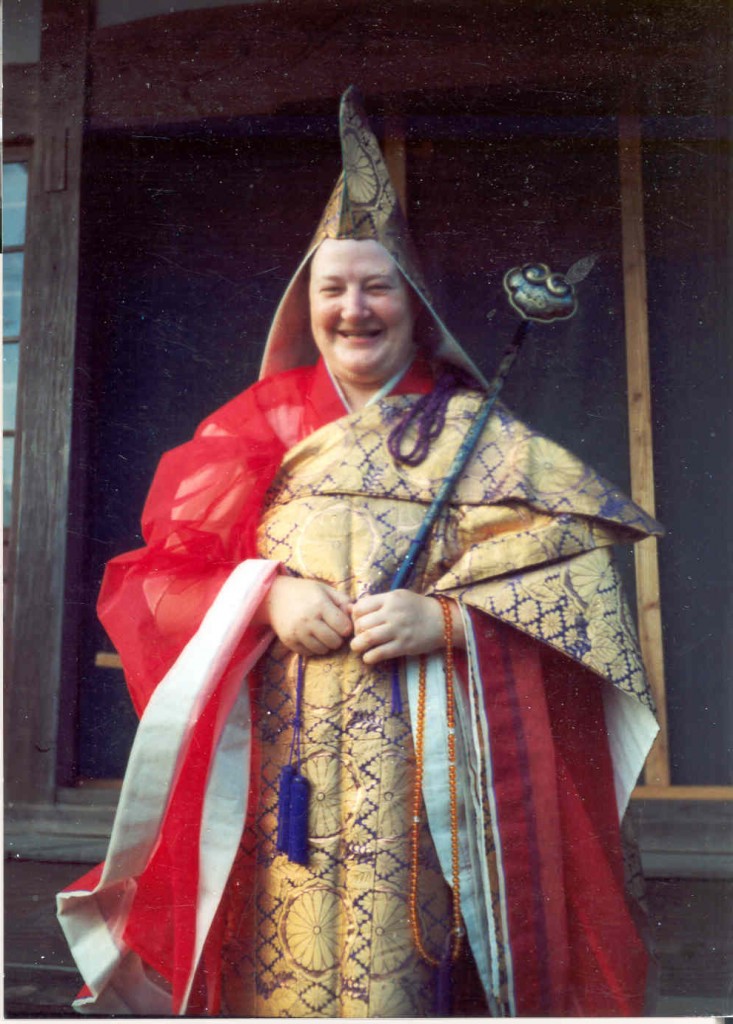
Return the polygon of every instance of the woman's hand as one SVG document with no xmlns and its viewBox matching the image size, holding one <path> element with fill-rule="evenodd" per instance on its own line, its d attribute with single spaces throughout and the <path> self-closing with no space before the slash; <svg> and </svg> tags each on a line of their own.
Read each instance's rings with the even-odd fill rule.
<svg viewBox="0 0 733 1024">
<path fill-rule="evenodd" d="M 443 616 L 439 602 L 434 598 L 422 596 L 407 590 L 397 590 L 388 593 L 364 596 L 353 605 L 354 638 L 351 642 L 352 651 L 363 656 L 365 664 L 375 664 L 392 658 L 433 652 L 445 647 Z M 457 604 L 451 601 L 451 610 L 453 625 L 453 646 L 465 648 L 465 635 L 462 619 Z"/>
<path fill-rule="evenodd" d="M 284 576 L 278 576 L 257 612 L 255 619 L 256 624 L 268 624 L 286 647 L 298 654 L 305 655 L 321 655 L 341 647 L 345 639 L 353 633 L 351 614 L 352 604 L 347 598 L 328 585 L 317 581 Z"/>
</svg>

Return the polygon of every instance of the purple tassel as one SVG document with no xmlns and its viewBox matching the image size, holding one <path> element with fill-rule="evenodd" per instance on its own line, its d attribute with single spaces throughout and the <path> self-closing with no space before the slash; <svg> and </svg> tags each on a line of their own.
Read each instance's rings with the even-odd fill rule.
<svg viewBox="0 0 733 1024">
<path fill-rule="evenodd" d="M 302 704 L 304 683 L 304 663 L 301 655 L 298 660 L 295 715 L 293 721 L 293 732 L 289 756 L 289 763 L 281 769 L 279 779 L 277 832 L 276 847 L 278 851 L 287 855 L 290 861 L 305 865 L 308 859 L 308 807 L 309 785 L 307 780 L 300 772 L 301 759 L 300 752 L 300 737 Z"/>
<path fill-rule="evenodd" d="M 449 934 L 441 961 L 437 971 L 435 1005 L 435 1015 L 439 1017 L 446 1017 L 451 1016 L 452 1004 L 452 971 L 451 938 Z"/>
<path fill-rule="evenodd" d="M 308 860 L 308 809 L 309 787 L 308 781 L 303 775 L 293 773 L 290 790 L 289 829 L 288 834 L 287 853 L 289 861 L 307 866 Z"/>
<path fill-rule="evenodd" d="M 401 715 L 403 710 L 400 687 L 400 679 L 399 664 L 396 659 L 392 661 L 392 677 L 391 700 L 391 711 L 393 715 Z"/>
<path fill-rule="evenodd" d="M 279 852 L 287 853 L 288 845 L 292 784 L 296 772 L 295 765 L 288 764 L 281 769 L 279 777 L 278 800 L 278 815 L 276 848 Z"/>
</svg>

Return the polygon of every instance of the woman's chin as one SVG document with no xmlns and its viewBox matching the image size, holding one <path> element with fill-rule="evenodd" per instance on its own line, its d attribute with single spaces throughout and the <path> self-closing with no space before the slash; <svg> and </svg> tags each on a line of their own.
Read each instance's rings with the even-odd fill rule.
<svg viewBox="0 0 733 1024">
<path fill-rule="evenodd" d="M 392 375 L 384 367 L 383 360 L 368 357 L 365 355 L 357 359 L 350 360 L 334 370 L 335 376 L 354 387 L 378 389 Z"/>
</svg>

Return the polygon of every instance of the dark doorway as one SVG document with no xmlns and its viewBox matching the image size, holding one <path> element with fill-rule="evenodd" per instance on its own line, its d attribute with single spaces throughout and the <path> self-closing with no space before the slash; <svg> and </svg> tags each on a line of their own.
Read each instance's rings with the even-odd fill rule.
<svg viewBox="0 0 733 1024">
<path fill-rule="evenodd" d="M 80 779 L 120 778 L 136 724 L 120 670 L 96 665 L 97 653 L 111 649 L 93 611 L 105 561 L 140 544 L 139 517 L 157 461 L 165 450 L 187 440 L 202 418 L 254 380 L 273 311 L 309 240 L 340 169 L 335 97 L 331 117 L 301 113 L 136 132 L 91 134 L 85 145 L 79 330 L 76 384 L 66 658 L 66 696 L 62 703 L 62 779 L 69 785 Z M 563 271 L 585 256 L 597 256 L 596 266 L 579 286 L 580 312 L 574 320 L 536 333 L 509 382 L 504 398 L 516 413 L 590 462 L 621 487 L 628 490 L 628 448 L 616 121 L 615 117 L 457 114 L 454 101 L 430 116 L 417 113 L 404 117 L 410 218 L 439 310 L 489 377 L 515 325 L 500 285 L 504 272 L 514 264 L 540 259 Z M 628 581 L 633 580 L 629 554 L 620 553 Z M 669 614 L 674 595 L 663 595 L 663 612 Z M 675 689 L 675 664 L 669 663 L 671 690 Z"/>
</svg>

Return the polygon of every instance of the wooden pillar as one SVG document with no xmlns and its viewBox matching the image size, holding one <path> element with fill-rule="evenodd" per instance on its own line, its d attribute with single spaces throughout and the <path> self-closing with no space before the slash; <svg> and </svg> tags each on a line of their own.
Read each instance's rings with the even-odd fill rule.
<svg viewBox="0 0 733 1024">
<path fill-rule="evenodd" d="M 631 480 L 632 499 L 653 517 L 655 512 L 646 273 L 642 178 L 640 121 L 637 115 L 622 115 L 619 119 L 619 140 L 623 261 Z M 641 650 L 658 710 L 660 733 L 646 763 L 645 780 L 648 785 L 669 786 L 670 782 L 659 583 L 657 539 L 649 538 L 635 545 L 636 593 Z"/>
<path fill-rule="evenodd" d="M 55 771 L 64 594 L 69 458 L 71 428 L 79 250 L 80 177 L 91 0 L 43 0 L 37 132 L 34 142 L 29 188 L 23 317 L 23 340 L 19 376 L 16 467 L 16 516 L 13 541 L 14 583 L 10 632 L 6 654 L 6 697 L 5 791 L 8 802 L 51 803 L 55 795 Z"/>
</svg>

